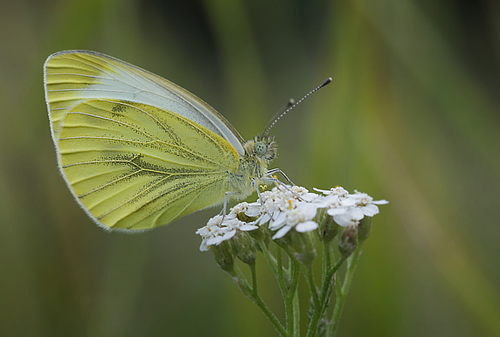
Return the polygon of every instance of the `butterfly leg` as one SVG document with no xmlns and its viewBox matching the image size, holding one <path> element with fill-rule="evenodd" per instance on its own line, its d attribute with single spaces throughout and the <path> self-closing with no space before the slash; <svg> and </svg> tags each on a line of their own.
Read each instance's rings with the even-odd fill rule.
<svg viewBox="0 0 500 337">
<path fill-rule="evenodd" d="M 223 215 L 224 218 L 226 216 L 227 204 L 227 195 L 231 193 L 232 192 L 225 192 L 224 197 L 223 203 L 223 207 L 219 214 L 219 215 Z"/>
<path fill-rule="evenodd" d="M 258 186 L 257 182 L 255 178 L 252 179 L 252 184 L 253 184 L 258 195 L 259 200 L 261 204 L 262 206 L 263 204 L 262 198 L 258 187 Z"/>
<path fill-rule="evenodd" d="M 265 173 L 265 176 L 261 178 L 261 180 L 266 181 L 274 182 L 277 188 L 283 187 L 285 189 L 293 194 L 297 199 L 306 201 L 290 189 L 290 187 L 285 184 L 281 183 L 282 182 L 278 179 L 271 176 L 275 173 L 280 173 L 286 180 L 289 183 L 293 186 L 296 186 L 287 176 L 281 169 L 277 168 L 269 170 Z"/>
<path fill-rule="evenodd" d="M 222 224 L 227 214 L 227 206 L 228 202 L 227 197 L 229 194 L 236 194 L 236 193 L 228 191 L 224 193 L 224 196 L 223 207 L 219 215 L 222 215 L 222 219 L 220 223 Z"/>
<path fill-rule="evenodd" d="M 277 168 L 269 170 L 264 174 L 267 176 L 273 177 L 271 176 L 276 173 L 280 173 L 285 179 L 285 180 L 293 186 L 295 186 L 295 185 L 281 169 Z"/>
<path fill-rule="evenodd" d="M 274 183 L 276 187 L 280 188 L 280 184 L 286 189 L 291 192 L 287 185 L 284 184 L 278 179 L 273 176 L 276 173 L 280 173 L 290 185 L 295 186 L 296 186 L 281 169 L 277 168 L 273 169 L 272 169 L 265 172 L 264 177 L 261 178 L 261 180 L 270 181 Z"/>
</svg>

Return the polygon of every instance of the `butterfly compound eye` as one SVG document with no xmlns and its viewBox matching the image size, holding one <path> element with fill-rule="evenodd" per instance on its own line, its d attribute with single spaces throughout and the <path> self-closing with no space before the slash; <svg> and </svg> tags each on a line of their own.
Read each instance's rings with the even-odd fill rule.
<svg viewBox="0 0 500 337">
<path fill-rule="evenodd" d="M 261 141 L 259 141 L 255 143 L 254 147 L 256 154 L 261 155 L 267 154 L 266 153 L 268 149 L 268 146 L 263 142 Z"/>
</svg>

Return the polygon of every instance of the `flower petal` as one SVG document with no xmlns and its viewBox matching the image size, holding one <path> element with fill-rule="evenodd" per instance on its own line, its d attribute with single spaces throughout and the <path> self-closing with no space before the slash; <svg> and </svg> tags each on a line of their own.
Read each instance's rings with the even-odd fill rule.
<svg viewBox="0 0 500 337">
<path fill-rule="evenodd" d="M 351 207 L 353 208 L 349 208 L 348 213 L 351 215 L 352 219 L 359 220 L 360 220 L 364 217 L 364 213 L 363 212 L 360 208 L 356 207 Z"/>
<path fill-rule="evenodd" d="M 331 191 L 329 190 L 325 190 L 317 188 L 312 187 L 314 188 L 312 189 L 318 192 L 320 192 L 326 195 L 331 194 Z"/>
<path fill-rule="evenodd" d="M 271 215 L 267 214 L 269 213 L 264 213 L 260 218 L 259 222 L 261 225 L 266 223 L 270 221 L 271 219 Z"/>
<path fill-rule="evenodd" d="M 284 213 L 279 213 L 277 217 L 275 219 L 271 219 L 269 226 L 269 227 L 271 230 L 275 230 L 282 227 L 285 223 L 286 219 L 286 214 Z"/>
<path fill-rule="evenodd" d="M 201 244 L 199 249 L 201 250 L 199 251 L 207 251 L 209 250 L 209 246 L 207 245 L 206 240 L 203 240 Z"/>
<path fill-rule="evenodd" d="M 236 229 L 234 229 L 230 231 L 223 235 L 222 240 L 223 241 L 228 240 L 234 236 L 236 232 Z"/>
<path fill-rule="evenodd" d="M 278 232 L 276 232 L 272 238 L 273 240 L 281 238 L 290 231 L 291 227 L 289 226 L 284 226 L 286 227 L 282 227 Z"/>
<path fill-rule="evenodd" d="M 340 226 L 345 227 L 347 227 L 353 224 L 354 221 L 358 221 L 356 220 L 353 221 L 352 215 L 351 217 L 350 213 L 343 213 L 345 214 L 335 215 L 333 217 L 334 221 Z"/>
<path fill-rule="evenodd" d="M 312 221 L 305 221 L 307 222 L 300 223 L 295 226 L 295 230 L 298 232 L 302 233 L 312 231 L 318 228 L 318 224 L 316 222 Z"/>
<path fill-rule="evenodd" d="M 367 216 L 373 216 L 379 213 L 379 209 L 376 205 L 372 204 L 367 204 L 367 205 L 361 208 L 362 212 Z"/>
<path fill-rule="evenodd" d="M 315 217 L 313 216 L 316 216 L 317 210 L 318 207 L 315 204 L 309 203 L 301 203 L 300 206 L 297 207 L 303 214 L 307 219 L 311 219 Z"/>
<path fill-rule="evenodd" d="M 258 226 L 249 224 L 248 224 L 241 226 L 239 229 L 242 231 L 251 231 L 259 228 Z"/>
<path fill-rule="evenodd" d="M 206 241 L 206 245 L 209 246 L 218 245 L 223 241 L 224 241 L 222 237 L 220 236 L 215 236 L 217 237 L 208 238 Z"/>
<path fill-rule="evenodd" d="M 328 215 L 332 216 L 339 215 L 347 213 L 348 209 L 346 208 L 331 208 L 327 210 Z"/>
</svg>

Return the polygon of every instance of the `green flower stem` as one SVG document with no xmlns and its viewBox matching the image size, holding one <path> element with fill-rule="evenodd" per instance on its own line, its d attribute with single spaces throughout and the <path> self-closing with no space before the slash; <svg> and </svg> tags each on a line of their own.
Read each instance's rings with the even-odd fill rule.
<svg viewBox="0 0 500 337">
<path fill-rule="evenodd" d="M 300 337 L 300 312 L 299 299 L 298 292 L 294 292 L 293 303 L 293 313 L 294 317 L 293 321 L 294 323 L 293 328 L 293 332 L 292 336 L 295 337 Z M 297 274 L 297 281 L 298 279 L 298 272 Z"/>
<path fill-rule="evenodd" d="M 242 291 L 244 291 L 245 295 L 248 294 L 245 292 L 252 289 L 246 277 L 243 273 L 239 268 L 237 264 L 235 264 L 234 267 L 233 272 L 230 273 L 234 280 L 236 280 L 238 285 L 242 288 L 243 286 Z"/>
<path fill-rule="evenodd" d="M 303 274 L 310 289 L 311 294 L 315 308 L 316 307 L 320 304 L 319 303 L 318 295 L 314 279 L 312 267 L 311 265 L 306 266 L 305 264 L 299 262 L 292 251 L 289 246 L 282 247 L 291 259 L 292 261 L 298 265 L 300 270 Z"/>
<path fill-rule="evenodd" d="M 254 296 L 258 296 L 257 279 L 255 264 L 256 263 L 249 265 L 251 270 L 252 282 L 252 291 Z"/>
<path fill-rule="evenodd" d="M 299 276 L 299 266 L 292 260 L 291 259 L 290 264 L 291 280 L 290 284 L 290 288 L 289 292 L 295 294 L 298 286 Z"/>
<path fill-rule="evenodd" d="M 294 312 L 293 301 L 294 295 L 290 296 L 289 292 L 284 298 L 284 302 L 286 317 L 286 328 L 289 335 L 289 336 L 293 336 L 294 334 L 294 325 L 295 317 Z"/>
<path fill-rule="evenodd" d="M 324 277 L 324 280 L 320 294 L 320 300 L 321 302 L 326 304 L 325 300 L 330 296 L 328 296 L 331 292 L 332 280 L 335 274 L 347 258 L 342 256 L 339 261 L 338 260 L 334 267 L 329 270 Z M 326 309 L 326 307 L 322 309 Z"/>
<path fill-rule="evenodd" d="M 277 269 L 278 275 L 275 275 L 279 281 L 280 287 L 284 301 L 285 312 L 286 318 L 286 329 L 289 335 L 292 334 L 294 321 L 293 310 L 292 304 L 290 298 L 290 292 L 287 285 L 290 281 L 285 280 L 283 272 L 284 272 L 282 257 L 282 253 L 281 249 L 277 246 Z"/>
<path fill-rule="evenodd" d="M 298 281 L 298 269 L 296 263 L 291 260 L 289 264 L 289 270 L 283 267 L 282 260 L 282 251 L 280 247 L 277 247 L 277 256 L 275 260 L 267 248 L 262 246 L 262 250 L 266 259 L 272 261 L 277 261 L 274 269 L 271 265 L 271 268 L 277 280 L 283 297 L 286 317 L 286 328 L 289 335 L 294 336 L 296 332 L 295 326 L 299 315 L 294 312 L 294 302 Z"/>
<path fill-rule="evenodd" d="M 324 285 L 325 281 L 325 278 L 327 274 L 331 267 L 331 257 L 330 242 L 324 242 L 322 246 L 323 250 L 322 261 L 322 282 Z"/>
<path fill-rule="evenodd" d="M 286 315 L 286 320 L 287 330 L 290 336 L 299 336 L 300 330 L 300 309 L 298 305 L 298 297 L 297 288 L 299 276 L 299 272 L 298 267 L 294 261 L 290 261 L 290 271 L 291 275 L 290 279 L 288 283 L 287 292 L 284 296 L 285 309 Z"/>
<path fill-rule="evenodd" d="M 319 300 L 316 285 L 314 279 L 312 265 L 306 265 L 299 262 L 289 247 L 285 246 L 283 248 L 290 258 L 293 264 L 297 266 L 303 274 L 308 284 L 313 302 L 314 312 L 319 311 L 322 306 Z M 316 329 L 308 329 L 308 336 L 313 336 Z M 300 327 L 299 329 L 293 332 L 300 333 Z M 313 330 L 311 335 L 309 335 L 309 330 Z M 311 327 L 311 325 L 308 326 Z"/>
<path fill-rule="evenodd" d="M 282 253 L 280 248 L 278 246 L 277 251 L 277 258 L 276 256 L 277 264 L 277 275 L 280 279 L 284 281 L 283 273 L 284 267 L 283 269 Z"/>
<path fill-rule="evenodd" d="M 330 269 L 323 273 L 323 280 L 321 290 L 319 296 L 319 303 L 322 305 L 319 307 L 315 307 L 309 324 L 307 336 L 314 336 L 317 330 L 318 323 L 325 311 L 331 295 L 332 285 L 332 281 L 335 274 L 340 267 L 346 259 L 345 257 L 342 257 L 335 265 L 334 267 Z"/>
<path fill-rule="evenodd" d="M 312 297 L 315 310 L 319 308 L 320 304 L 317 289 L 314 278 L 312 266 L 304 266 L 305 268 L 305 272 L 306 280 L 309 286 Z"/>
<path fill-rule="evenodd" d="M 266 244 L 263 240 L 258 240 L 257 242 L 259 245 L 266 261 L 270 267 L 274 275 L 278 275 L 278 270 L 281 263 L 280 259 L 277 260 L 271 253 L 268 248 Z"/>
<path fill-rule="evenodd" d="M 279 276 L 283 274 L 282 273 L 283 269 L 281 263 L 281 259 L 276 259 L 269 250 L 267 246 L 264 241 L 260 240 L 258 243 L 265 259 L 271 269 L 277 280 L 280 288 L 284 287 L 283 279 L 284 278 Z"/>
<path fill-rule="evenodd" d="M 281 257 L 281 253 L 278 247 L 278 260 L 272 255 L 264 241 L 257 241 L 262 251 L 264 257 L 266 261 L 270 267 L 278 283 L 281 292 L 283 297 L 286 297 L 287 292 L 288 293 L 284 275 L 283 273 L 284 269 L 282 265 Z"/>
<path fill-rule="evenodd" d="M 261 310 L 271 323 L 281 337 L 289 337 L 289 335 L 283 326 L 265 303 L 258 294 L 256 276 L 255 264 L 250 265 L 254 287 L 250 286 L 246 278 L 237 265 L 235 265 L 235 273 L 234 277 L 244 294 L 254 302 Z"/>
<path fill-rule="evenodd" d="M 276 317 L 270 310 L 260 297 L 260 296 L 255 297 L 257 298 L 252 298 L 252 299 L 257 306 L 262 310 L 264 314 L 270 321 L 281 337 L 288 337 L 289 335 L 285 329 Z"/>
<path fill-rule="evenodd" d="M 285 269 L 282 263 L 281 248 L 277 247 L 277 259 L 272 255 L 267 246 L 263 241 L 259 241 L 259 245 L 263 253 L 264 257 L 268 263 L 277 281 L 284 300 L 286 319 L 286 329 L 289 336 L 295 334 L 295 325 L 297 324 L 298 316 L 295 312 L 294 307 L 294 298 L 296 293 L 298 281 L 298 269 L 295 261 L 290 261 L 290 270 Z"/>
<path fill-rule="evenodd" d="M 338 329 L 340 317 L 344 306 L 346 297 L 351 285 L 356 267 L 360 257 L 361 253 L 361 245 L 359 245 L 352 255 L 347 259 L 347 268 L 343 284 L 341 287 L 336 285 L 337 298 L 335 304 L 333 313 L 331 323 L 332 328 L 327 330 L 327 337 L 332 337 L 336 336 Z"/>
</svg>

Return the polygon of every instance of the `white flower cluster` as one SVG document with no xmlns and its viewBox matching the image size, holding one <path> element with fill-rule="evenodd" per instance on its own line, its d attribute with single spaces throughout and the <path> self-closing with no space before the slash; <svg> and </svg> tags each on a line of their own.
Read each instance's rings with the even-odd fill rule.
<svg viewBox="0 0 500 337">
<path fill-rule="evenodd" d="M 292 229 L 302 233 L 316 230 L 319 226 L 316 220 L 318 209 L 325 209 L 338 225 L 345 227 L 358 225 L 360 220 L 367 216 L 371 217 L 379 213 L 378 205 L 387 204 L 387 200 L 374 201 L 369 195 L 355 191 L 353 195 L 340 186 L 328 190 L 313 189 L 321 194 L 308 192 L 304 187 L 281 185 L 270 190 L 260 193 L 260 200 L 250 204 L 243 202 L 232 208 L 229 214 L 224 217 L 219 214 L 208 221 L 207 225 L 196 231 L 203 239 L 199 250 L 206 251 L 213 245 L 218 245 L 223 241 L 231 239 L 238 231 L 252 231 L 267 223 L 270 230 L 275 232 L 272 239 L 280 239 Z M 251 222 L 241 221 L 238 215 L 243 213 L 246 217 L 257 219 Z"/>
<path fill-rule="evenodd" d="M 380 212 L 377 205 L 387 204 L 389 202 L 385 200 L 374 201 L 368 194 L 355 191 L 355 194 L 349 194 L 348 191 L 341 187 L 337 187 L 327 190 L 313 189 L 325 195 L 319 203 L 321 204 L 320 208 L 327 208 L 327 213 L 331 216 L 337 224 L 343 227 L 347 227 L 351 225 L 356 225 L 366 216 L 372 217 Z"/>
<path fill-rule="evenodd" d="M 200 248 L 201 251 L 208 251 L 211 245 L 218 245 L 222 242 L 231 239 L 236 234 L 237 230 L 244 231 L 250 231 L 258 228 L 257 221 L 255 221 L 248 223 L 238 219 L 237 214 L 244 213 L 248 216 L 260 216 L 260 206 L 256 203 L 250 204 L 243 202 L 238 204 L 230 210 L 230 213 L 223 217 L 222 215 L 218 215 L 209 219 L 207 225 L 197 230 L 196 233 L 202 237 L 202 242 Z"/>
</svg>

